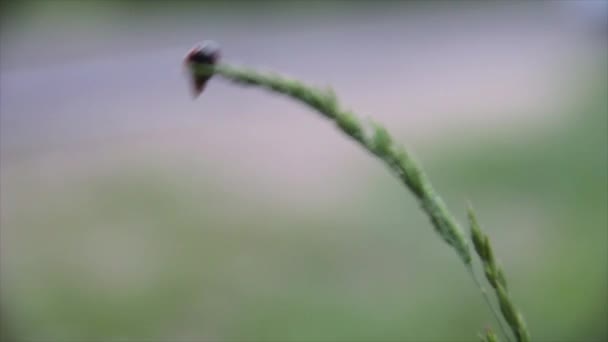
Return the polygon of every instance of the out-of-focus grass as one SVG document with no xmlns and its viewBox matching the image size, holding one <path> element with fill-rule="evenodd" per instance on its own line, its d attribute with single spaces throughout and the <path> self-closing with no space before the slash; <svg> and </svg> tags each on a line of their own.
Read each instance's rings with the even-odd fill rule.
<svg viewBox="0 0 608 342">
<path fill-rule="evenodd" d="M 121 168 L 115 175 L 88 178 L 85 182 L 69 182 L 78 187 L 60 195 L 70 200 L 54 200 L 58 193 L 41 191 L 38 196 L 30 198 L 2 224 L 12 229 L 3 236 L 3 294 L 17 335 L 35 339 L 56 339 L 161 338 L 195 337 L 212 340 L 343 340 L 398 339 L 419 337 L 468 336 L 476 324 L 474 318 L 457 315 L 466 301 L 447 292 L 427 290 L 441 288 L 443 284 L 410 285 L 407 277 L 418 276 L 423 280 L 429 271 L 404 272 L 403 266 L 417 264 L 408 251 L 408 242 L 403 239 L 391 243 L 385 234 L 359 220 L 360 214 L 336 213 L 329 217 L 307 217 L 294 208 L 275 215 L 272 208 L 239 198 L 241 194 L 222 192 L 221 185 L 205 182 L 198 184 L 191 179 L 205 179 L 205 175 L 170 170 L 165 174 L 157 164 Z M 453 318 L 440 328 L 428 329 L 425 322 L 439 313 Z M 219 175 L 206 175 L 212 180 Z"/>
<path fill-rule="evenodd" d="M 44 169 L 2 165 L 2 304 L 15 335 L 31 339 L 84 340 L 121 338 L 167 340 L 189 339 L 237 341 L 278 340 L 351 340 L 470 340 L 486 324 L 492 324 L 491 317 L 457 258 L 439 241 L 408 193 L 381 168 L 349 203 L 336 203 L 319 215 L 293 205 L 276 195 L 255 193 L 229 186 L 221 171 L 209 165 L 194 165 L 183 159 L 173 164 L 155 154 L 135 158 L 101 173 L 89 172 L 73 177 L 46 175 Z M 472 199 L 511 281 L 511 288 L 536 340 L 605 340 L 606 296 L 607 113 L 604 83 L 589 86 L 588 96 L 570 110 L 579 112 L 560 128 L 502 143 L 489 136 L 481 147 L 458 146 L 424 158 L 427 170 L 456 213 L 460 205 L 464 219 L 464 199 Z"/>
<path fill-rule="evenodd" d="M 220 15 L 256 15 L 271 12 L 279 18 L 283 14 L 296 15 L 317 15 L 332 14 L 337 12 L 342 13 L 365 12 L 395 8 L 400 9 L 405 8 L 412 10 L 439 7 L 451 7 L 458 8 L 469 4 L 462 4 L 454 6 L 448 1 L 437 1 L 433 2 L 417 1 L 402 2 L 396 1 L 368 2 L 356 2 L 339 0 L 313 1 L 304 3 L 297 1 L 265 0 L 259 0 L 254 3 L 246 0 L 232 0 L 228 2 L 219 0 L 213 1 L 158 1 L 150 2 L 142 6 L 142 2 L 135 0 L 121 0 L 117 1 L 97 0 L 91 0 L 81 4 L 75 4 L 69 0 L 54 0 L 54 7 L 63 7 L 67 10 L 78 8 L 88 8 L 109 7 L 125 13 L 136 11 L 140 13 L 162 13 L 168 11 L 193 11 L 197 12 L 212 11 Z M 2 10 L 1 14 L 4 18 L 21 14 L 43 6 L 36 0 L 23 0 L 18 2 L 4 2 L 0 4 Z M 486 3 L 481 6 L 488 6 Z"/>
</svg>

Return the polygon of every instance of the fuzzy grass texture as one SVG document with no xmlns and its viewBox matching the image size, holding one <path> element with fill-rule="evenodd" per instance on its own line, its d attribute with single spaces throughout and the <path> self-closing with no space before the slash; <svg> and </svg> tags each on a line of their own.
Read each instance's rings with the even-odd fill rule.
<svg viewBox="0 0 608 342">
<path fill-rule="evenodd" d="M 419 164 L 403 146 L 395 142 L 387 130 L 381 124 L 371 121 L 365 125 L 353 112 L 341 108 L 334 92 L 330 89 L 321 89 L 306 85 L 299 81 L 286 78 L 276 73 L 261 73 L 249 68 L 241 68 L 224 64 L 212 65 L 190 63 L 189 68 L 192 77 L 205 77 L 220 76 L 238 85 L 263 88 L 272 92 L 284 95 L 308 106 L 326 118 L 334 122 L 338 129 L 384 163 L 394 173 L 416 198 L 430 220 L 435 231 L 449 246 L 453 248 L 479 288 L 499 323 L 505 339 L 509 341 L 513 338 L 519 342 L 529 342 L 530 338 L 525 322 L 507 291 L 506 280 L 504 273 L 495 260 L 489 238 L 481 232 L 471 205 L 468 209 L 471 237 L 474 248 L 472 252 L 469 244 L 459 224 L 449 211 Z M 472 260 L 473 251 L 478 256 L 483 267 L 486 278 L 494 291 L 502 319 L 507 323 L 508 329 L 503 324 L 475 273 Z M 496 334 L 490 330 L 479 336 L 482 341 L 498 341 Z"/>
</svg>

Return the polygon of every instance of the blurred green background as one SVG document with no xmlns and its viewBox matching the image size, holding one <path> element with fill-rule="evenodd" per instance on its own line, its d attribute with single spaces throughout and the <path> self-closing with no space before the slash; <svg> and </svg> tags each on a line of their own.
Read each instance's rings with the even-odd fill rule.
<svg viewBox="0 0 608 342">
<path fill-rule="evenodd" d="M 345 107 L 382 122 L 419 159 L 451 209 L 463 224 L 466 202 L 471 200 L 507 274 L 514 299 L 524 313 L 534 341 L 608 341 L 608 61 L 606 1 L 491 2 L 331 1 L 236 2 L 152 1 L 35 1 L 2 2 L 0 43 L 0 192 L 2 333 L 7 340 L 62 341 L 472 341 L 486 326 L 498 327 L 459 259 L 436 235 L 411 196 L 383 166 L 337 132 L 332 125 L 300 106 L 255 90 L 243 90 L 213 79 L 202 98 L 192 101 L 180 59 L 199 40 L 214 39 L 221 44 L 226 61 L 275 70 L 320 86 L 332 85 Z"/>
</svg>

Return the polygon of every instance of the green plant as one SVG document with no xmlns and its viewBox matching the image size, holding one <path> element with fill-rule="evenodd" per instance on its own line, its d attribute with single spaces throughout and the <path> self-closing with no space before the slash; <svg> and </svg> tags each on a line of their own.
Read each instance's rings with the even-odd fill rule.
<svg viewBox="0 0 608 342">
<path fill-rule="evenodd" d="M 388 131 L 380 123 L 372 122 L 366 125 L 352 112 L 341 108 L 332 89 L 320 89 L 306 85 L 296 80 L 285 78 L 275 73 L 264 74 L 248 68 L 239 68 L 224 64 L 216 64 L 213 58 L 211 63 L 206 59 L 192 60 L 187 57 L 186 62 L 195 84 L 205 83 L 210 77 L 217 75 L 239 85 L 259 87 L 287 96 L 308 106 L 335 123 L 341 131 L 383 162 L 403 183 L 414 195 L 429 218 L 436 232 L 446 243 L 454 249 L 482 293 L 502 329 L 506 339 L 510 341 L 510 336 L 504 327 L 485 290 L 476 276 L 472 262 L 471 249 L 458 223 L 450 213 L 417 161 L 410 155 L 404 147 L 394 142 Z M 487 279 L 494 290 L 502 317 L 507 324 L 516 341 L 525 342 L 531 340 L 522 316 L 517 310 L 507 291 L 505 275 L 495 260 L 489 238 L 481 232 L 473 211 L 469 205 L 470 232 L 474 247 L 474 251 L 480 259 Z M 498 337 L 489 329 L 480 338 L 484 341 L 497 341 Z"/>
</svg>

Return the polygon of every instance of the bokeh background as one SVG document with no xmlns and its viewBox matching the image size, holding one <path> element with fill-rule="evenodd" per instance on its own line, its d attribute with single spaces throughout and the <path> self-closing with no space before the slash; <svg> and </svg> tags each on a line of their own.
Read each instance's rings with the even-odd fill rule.
<svg viewBox="0 0 608 342">
<path fill-rule="evenodd" d="M 381 122 L 418 158 L 460 222 L 465 223 L 465 203 L 471 200 L 507 274 L 514 299 L 523 312 L 535 341 L 607 341 L 608 312 L 608 105 L 607 2 L 590 0 L 513 2 L 317 1 L 78 1 L 2 1 L 0 44 L 0 187 L 2 333 L 7 340 L 64 341 L 471 341 L 488 326 L 498 329 L 481 296 L 453 251 L 438 238 L 413 198 L 385 168 L 316 114 L 285 99 L 213 79 L 201 99 L 192 100 L 181 62 L 186 52 L 197 42 L 209 38 L 220 43 L 225 61 L 280 72 L 318 86 L 333 86 L 344 106 Z"/>
</svg>

